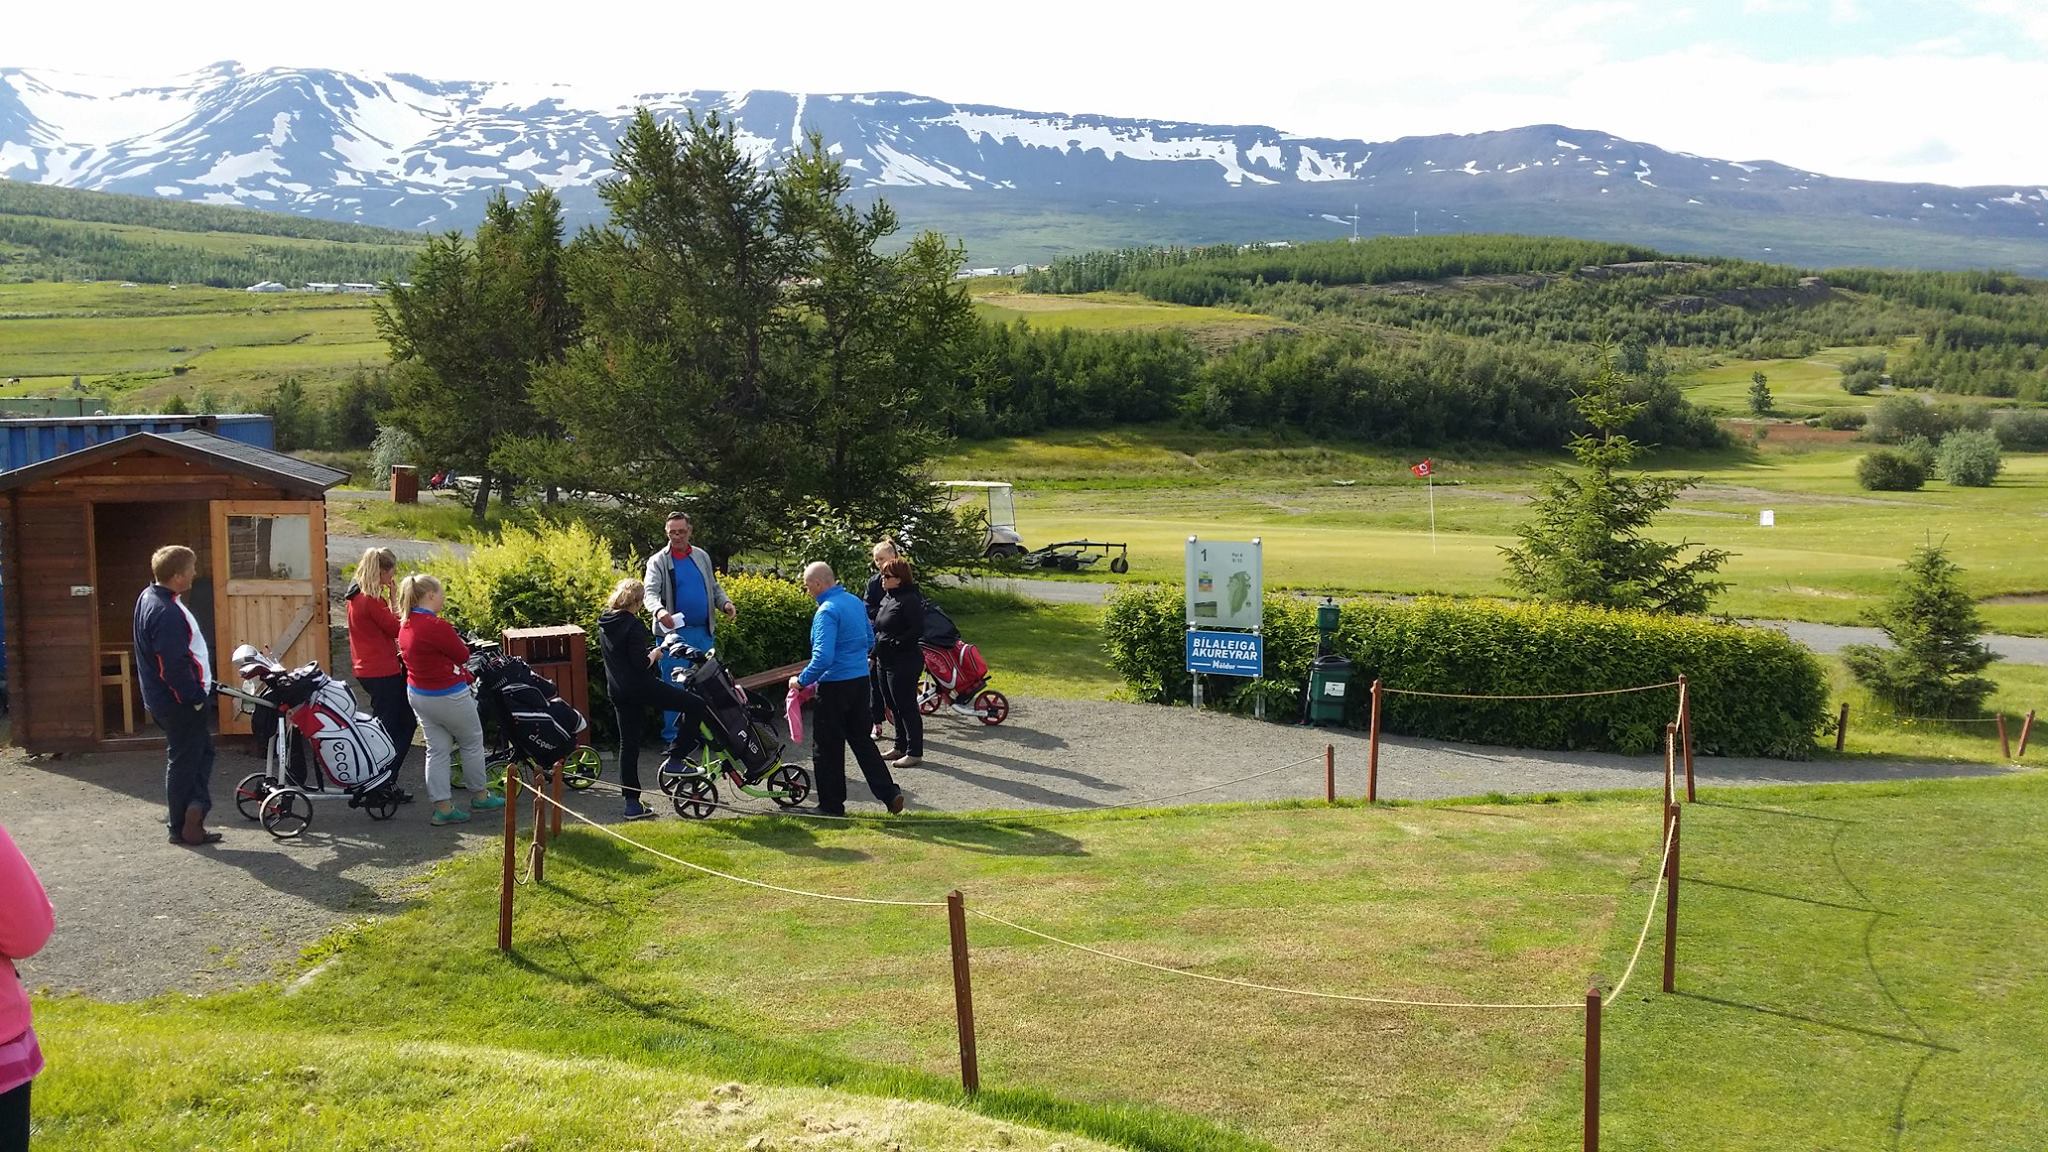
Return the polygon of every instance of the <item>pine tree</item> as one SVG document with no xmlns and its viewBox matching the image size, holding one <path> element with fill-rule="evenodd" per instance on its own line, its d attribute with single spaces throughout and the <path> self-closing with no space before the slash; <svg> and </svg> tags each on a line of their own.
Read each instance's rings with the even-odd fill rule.
<svg viewBox="0 0 2048 1152">
<path fill-rule="evenodd" d="M 1578 471 L 1552 470 L 1540 484 L 1533 520 L 1516 531 L 1523 544 L 1503 550 L 1512 585 L 1538 599 L 1668 613 L 1700 613 L 1726 584 L 1710 578 L 1731 555 L 1724 550 L 1702 547 L 1688 559 L 1683 554 L 1697 545 L 1685 540 L 1672 545 L 1643 535 L 1652 520 L 1698 479 L 1621 474 L 1641 448 L 1620 432 L 1644 407 L 1626 400 L 1628 379 L 1608 365 L 1592 378 L 1574 404 L 1591 429 L 1574 437 L 1569 446 L 1579 465 Z"/>
<path fill-rule="evenodd" d="M 1748 391 L 1748 403 L 1753 414 L 1761 416 L 1770 412 L 1773 406 L 1773 397 L 1769 387 L 1767 375 L 1759 370 L 1752 373 L 1751 385 Z"/>
<path fill-rule="evenodd" d="M 1908 563 L 1905 577 L 1884 608 L 1870 615 L 1891 641 L 1891 649 L 1861 644 L 1843 649 L 1843 660 L 1858 681 L 1902 715 L 1947 716 L 1978 709 L 1996 684 L 1977 674 L 1998 658 L 1979 640 L 1984 627 L 1974 602 L 1958 581 L 1962 570 L 1949 559 L 1943 547 L 1931 543 L 1918 549 Z"/>
</svg>

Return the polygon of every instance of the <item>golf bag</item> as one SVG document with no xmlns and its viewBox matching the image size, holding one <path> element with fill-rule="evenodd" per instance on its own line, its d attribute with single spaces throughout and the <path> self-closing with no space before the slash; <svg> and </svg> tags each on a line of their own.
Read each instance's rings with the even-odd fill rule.
<svg viewBox="0 0 2048 1152">
<path fill-rule="evenodd" d="M 699 697 L 706 704 L 707 726 L 712 740 L 742 765 L 746 779 L 751 783 L 774 765 L 781 750 L 755 722 L 754 710 L 747 695 L 715 655 L 680 645 L 670 650 L 692 664 L 687 673 L 678 671 L 676 678 L 681 685 Z"/>
<path fill-rule="evenodd" d="M 379 719 L 358 710 L 349 686 L 328 676 L 315 662 L 290 671 L 244 644 L 235 654 L 235 663 L 254 695 L 273 705 L 273 709 L 257 709 L 251 720 L 258 738 L 273 743 L 290 784 L 305 790 L 337 790 L 362 795 L 391 784 L 398 755 L 393 741 Z M 319 773 L 309 771 L 315 763 Z"/>
<path fill-rule="evenodd" d="M 944 695 L 954 700 L 970 700 L 987 685 L 990 679 L 990 669 L 976 647 L 964 641 L 951 619 L 934 604 L 927 600 L 923 633 L 921 643 L 926 671 Z"/>
<path fill-rule="evenodd" d="M 492 711 L 504 738 L 518 758 L 541 767 L 551 766 L 567 758 L 577 745 L 576 737 L 588 727 L 585 717 L 559 695 L 556 684 L 535 672 L 522 658 L 504 656 L 494 645 L 472 656 L 469 667 L 476 679 L 479 696 Z"/>
</svg>

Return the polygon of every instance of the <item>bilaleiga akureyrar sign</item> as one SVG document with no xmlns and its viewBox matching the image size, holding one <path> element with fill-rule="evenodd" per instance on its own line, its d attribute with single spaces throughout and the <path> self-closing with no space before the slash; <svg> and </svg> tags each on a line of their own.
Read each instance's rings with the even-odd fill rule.
<svg viewBox="0 0 2048 1152">
<path fill-rule="evenodd" d="M 1261 677 L 1263 665 L 1263 637 L 1255 633 L 1191 630 L 1186 633 L 1186 667 L 1192 673 L 1250 678 Z"/>
</svg>

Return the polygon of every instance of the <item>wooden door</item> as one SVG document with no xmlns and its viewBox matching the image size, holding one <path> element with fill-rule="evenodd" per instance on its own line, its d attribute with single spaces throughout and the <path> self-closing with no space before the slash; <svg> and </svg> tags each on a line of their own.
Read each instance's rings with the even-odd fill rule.
<svg viewBox="0 0 2048 1152">
<path fill-rule="evenodd" d="M 316 660 L 324 667 L 330 659 L 324 502 L 316 501 L 216 501 L 211 504 L 216 616 L 214 658 L 219 679 L 232 684 L 240 680 L 229 659 L 235 648 L 247 642 L 267 651 L 291 668 Z M 249 733 L 250 721 L 225 700 L 221 702 L 221 732 Z"/>
</svg>

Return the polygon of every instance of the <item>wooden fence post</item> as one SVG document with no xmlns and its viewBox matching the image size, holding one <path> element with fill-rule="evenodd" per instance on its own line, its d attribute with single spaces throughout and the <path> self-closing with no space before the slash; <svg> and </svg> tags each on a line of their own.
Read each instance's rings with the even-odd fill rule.
<svg viewBox="0 0 2048 1152">
<path fill-rule="evenodd" d="M 2035 717 L 2035 710 L 2030 709 L 2026 714 L 2022 724 L 2018 746 L 2017 757 L 2023 759 L 2026 753 L 2030 733 Z"/>
<path fill-rule="evenodd" d="M 551 775 L 550 788 L 550 796 L 554 802 L 551 807 L 549 839 L 559 838 L 562 827 L 562 802 L 564 794 L 564 779 L 566 775 L 566 762 L 556 765 Z"/>
<path fill-rule="evenodd" d="M 1678 922 L 1678 896 L 1681 843 L 1680 838 L 1682 809 L 1674 804 L 1670 809 L 1668 829 L 1669 840 L 1668 857 L 1665 868 L 1666 891 L 1665 908 L 1665 938 L 1663 964 L 1663 991 L 1667 993 L 1675 992 L 1675 964 Z"/>
<path fill-rule="evenodd" d="M 1589 990 L 1586 996 L 1585 1021 L 1584 1064 L 1583 1144 L 1584 1152 L 1597 1152 L 1599 1146 L 1600 1034 L 1602 1003 L 1600 990 L 1596 987 Z"/>
<path fill-rule="evenodd" d="M 2002 710 L 1996 713 L 1996 726 L 2001 745 L 2002 758 L 2008 761 L 2012 760 L 2012 749 L 2004 716 Z"/>
<path fill-rule="evenodd" d="M 546 791 L 542 782 L 536 781 L 530 786 L 534 796 L 534 822 L 531 872 L 532 880 L 537 884 L 544 879 L 544 864 L 547 848 L 549 820 L 545 802 Z M 508 765 L 508 775 L 517 769 L 517 764 Z"/>
<path fill-rule="evenodd" d="M 979 1091 L 979 1080 L 964 904 L 963 895 L 957 889 L 949 893 L 947 901 L 962 1080 L 963 1087 L 970 1095 Z"/>
<path fill-rule="evenodd" d="M 1371 687 L 1369 740 L 1367 804 L 1376 803 L 1377 775 L 1382 717 L 1383 684 L 1381 680 L 1376 678 Z"/>
<path fill-rule="evenodd" d="M 511 945 L 516 875 L 517 822 L 517 773 L 508 767 L 505 784 L 504 837 L 498 931 L 498 947 L 501 952 L 509 952 Z"/>
<path fill-rule="evenodd" d="M 1850 712 L 1850 704 L 1845 700 L 1840 707 L 1835 745 L 1835 750 L 1838 754 L 1844 751 L 1848 729 Z"/>
<path fill-rule="evenodd" d="M 1666 745 L 1666 763 L 1664 777 L 1664 817 L 1663 822 L 1668 834 L 1669 812 L 1676 799 L 1675 780 L 1677 755 L 1676 751 L 1678 724 L 1673 722 L 1665 725 Z"/>
<path fill-rule="evenodd" d="M 1326 744 L 1324 760 L 1325 774 L 1325 795 L 1326 803 L 1335 803 L 1336 797 L 1334 744 Z"/>
<path fill-rule="evenodd" d="M 1679 675 L 1679 715 L 1680 737 L 1683 759 L 1687 803 L 1696 801 L 1689 681 L 1684 674 Z"/>
</svg>

